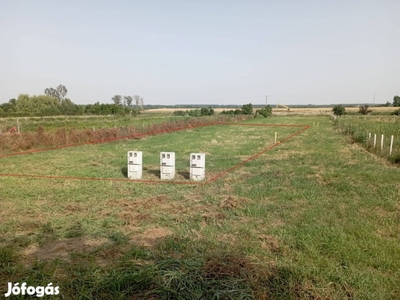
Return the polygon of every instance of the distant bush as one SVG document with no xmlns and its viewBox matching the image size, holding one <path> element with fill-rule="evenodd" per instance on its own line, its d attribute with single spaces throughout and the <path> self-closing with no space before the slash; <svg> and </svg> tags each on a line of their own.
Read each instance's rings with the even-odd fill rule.
<svg viewBox="0 0 400 300">
<path fill-rule="evenodd" d="M 201 116 L 201 112 L 200 109 L 193 109 L 195 110 L 190 110 L 188 111 L 188 115 L 194 117 L 199 117 Z"/>
<path fill-rule="evenodd" d="M 243 105 L 241 109 L 243 113 L 243 114 L 247 115 L 251 115 L 253 112 L 253 107 L 251 103 L 245 105 Z"/>
<path fill-rule="evenodd" d="M 238 109 L 234 109 L 236 110 L 224 110 L 219 114 L 226 115 L 241 115 L 243 114 L 242 110 Z"/>
<path fill-rule="evenodd" d="M 256 111 L 256 117 L 258 114 L 265 117 L 266 118 L 272 115 L 272 109 L 268 104 L 267 106 L 261 109 L 257 110 Z"/>
<path fill-rule="evenodd" d="M 214 114 L 214 109 L 210 107 L 204 107 L 200 109 L 186 110 L 187 111 L 179 110 L 175 111 L 172 113 L 176 116 L 186 116 L 186 115 L 194 117 L 209 116 L 215 115 Z"/>
<path fill-rule="evenodd" d="M 397 110 L 392 113 L 392 115 L 395 115 L 399 116 L 400 114 L 400 109 Z"/>
<path fill-rule="evenodd" d="M 368 115 L 366 114 L 372 113 L 372 110 L 370 110 L 368 105 L 362 105 L 364 106 L 360 106 L 359 109 L 359 113 L 363 115 Z"/>
<path fill-rule="evenodd" d="M 220 114 L 227 115 L 249 115 L 253 114 L 253 107 L 251 103 L 244 105 L 240 108 L 242 109 L 229 110 L 225 111 L 224 109 Z"/>
<path fill-rule="evenodd" d="M 345 108 L 343 105 L 337 105 L 333 107 L 332 110 L 334 114 L 334 115 L 339 116 L 344 115 L 346 113 Z"/>
<path fill-rule="evenodd" d="M 201 107 L 200 113 L 201 111 L 201 116 L 210 116 L 214 115 L 214 109 L 210 107 L 203 107 L 202 109 Z"/>
<path fill-rule="evenodd" d="M 181 110 L 177 110 L 173 112 L 173 115 L 178 116 L 184 116 L 188 115 L 188 112 L 186 111 Z"/>
</svg>

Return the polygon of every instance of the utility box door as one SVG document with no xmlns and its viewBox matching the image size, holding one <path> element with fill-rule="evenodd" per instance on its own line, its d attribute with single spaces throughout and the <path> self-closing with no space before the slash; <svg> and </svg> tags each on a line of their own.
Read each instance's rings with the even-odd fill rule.
<svg viewBox="0 0 400 300">
<path fill-rule="evenodd" d="M 190 179 L 196 181 L 201 181 L 205 179 L 205 154 L 203 153 L 191 153 L 190 156 Z"/>
<path fill-rule="evenodd" d="M 128 179 L 141 179 L 142 177 L 142 151 L 128 151 L 127 156 L 128 164 L 127 171 L 127 175 Z"/>
<path fill-rule="evenodd" d="M 175 178 L 175 153 L 173 152 L 161 152 L 160 155 L 160 178 L 163 180 L 171 180 Z"/>
</svg>

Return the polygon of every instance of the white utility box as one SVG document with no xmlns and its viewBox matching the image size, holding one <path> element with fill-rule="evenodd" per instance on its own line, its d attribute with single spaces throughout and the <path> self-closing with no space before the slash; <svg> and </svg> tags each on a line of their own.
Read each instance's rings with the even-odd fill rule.
<svg viewBox="0 0 400 300">
<path fill-rule="evenodd" d="M 170 180 L 174 179 L 175 175 L 175 152 L 161 152 L 160 155 L 160 178 L 163 180 Z"/>
<path fill-rule="evenodd" d="M 203 153 L 191 153 L 190 156 L 190 179 L 196 181 L 201 181 L 205 179 L 205 154 Z"/>
<path fill-rule="evenodd" d="M 128 164 L 127 171 L 128 179 L 141 179 L 142 177 L 142 151 L 128 151 Z"/>
</svg>

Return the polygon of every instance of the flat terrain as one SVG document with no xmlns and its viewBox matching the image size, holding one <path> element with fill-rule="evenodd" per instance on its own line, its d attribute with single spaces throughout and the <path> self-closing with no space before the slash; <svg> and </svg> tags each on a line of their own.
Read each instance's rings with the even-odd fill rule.
<svg viewBox="0 0 400 300">
<path fill-rule="evenodd" d="M 272 109 L 272 113 L 277 115 L 288 114 L 288 115 L 293 114 L 317 115 L 323 115 L 328 114 L 328 115 L 332 114 L 332 108 L 328 107 L 314 107 L 306 108 L 308 107 L 298 108 L 290 108 L 290 112 L 285 108 L 280 108 L 282 107 L 277 108 L 273 107 Z M 177 110 L 188 110 L 188 108 L 161 108 L 157 109 L 149 109 L 144 112 L 150 114 L 153 113 L 172 113 Z M 371 110 L 376 113 L 390 113 L 400 108 L 396 107 L 372 107 Z M 358 107 L 346 107 L 346 111 L 352 113 L 357 113 L 359 109 Z M 238 108 L 215 108 L 214 111 L 218 113 L 224 110 L 234 110 Z"/>
<path fill-rule="evenodd" d="M 5 293 L 7 282 L 24 282 L 36 286 L 52 282 L 66 299 L 271 299 L 400 299 L 400 182 L 400 169 L 375 156 L 355 144 L 350 144 L 347 137 L 335 131 L 332 121 L 326 116 L 278 116 L 252 119 L 246 123 L 265 123 L 310 125 L 309 129 L 228 173 L 212 183 L 202 186 L 139 183 L 127 181 L 32 178 L 7 176 L 0 177 L 0 293 Z M 0 159 L 2 174 L 10 172 L 80 176 L 125 177 L 122 170 L 127 150 L 133 147 L 156 154 L 164 145 L 184 158 L 190 150 L 199 149 L 208 155 L 210 172 L 226 169 L 273 142 L 274 133 L 278 131 L 278 139 L 294 132 L 293 128 L 259 128 L 235 126 L 231 128 L 207 127 L 186 132 L 157 135 L 140 140 L 125 140 L 108 144 L 81 147 Z M 157 177 L 157 155 L 147 159 L 149 167 L 147 176 Z M 183 173 L 187 168 L 185 159 L 178 163 Z"/>
</svg>

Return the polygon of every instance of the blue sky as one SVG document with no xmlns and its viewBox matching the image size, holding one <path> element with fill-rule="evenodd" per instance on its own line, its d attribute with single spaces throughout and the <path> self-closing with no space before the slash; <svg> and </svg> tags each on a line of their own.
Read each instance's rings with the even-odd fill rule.
<svg viewBox="0 0 400 300">
<path fill-rule="evenodd" d="M 269 103 L 298 104 L 369 103 L 380 103 L 392 102 L 394 95 L 400 94 L 400 0 L 296 1 L 292 0 L 272 1 L 238 0 L 170 1 L 84 1 L 3 1 L 0 12 L 0 104 L 23 93 L 34 95 L 43 94 L 44 89 L 62 84 L 68 88 L 68 97 L 77 104 L 110 103 L 114 94 L 143 96 L 145 104 L 263 104 L 267 94 Z"/>
</svg>

